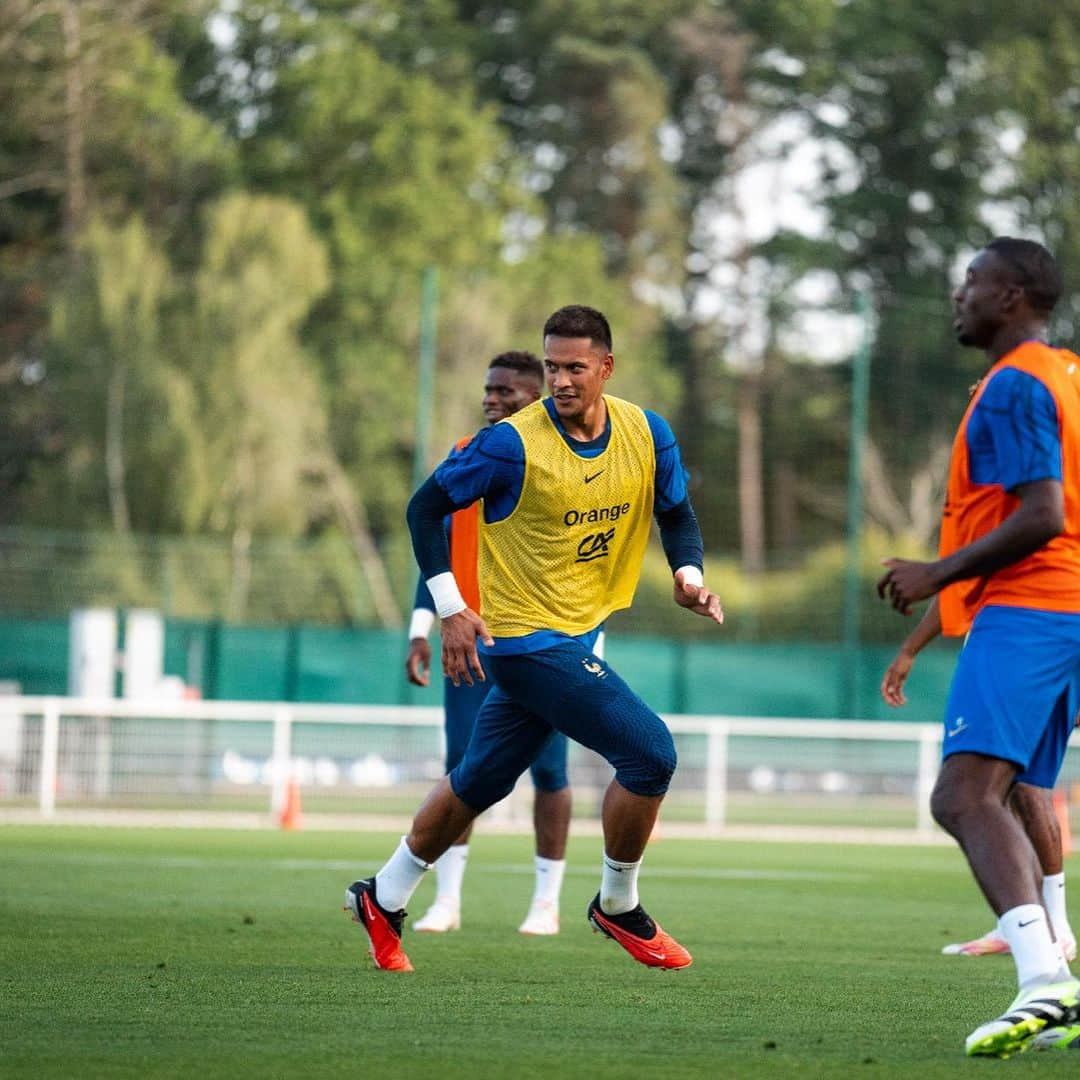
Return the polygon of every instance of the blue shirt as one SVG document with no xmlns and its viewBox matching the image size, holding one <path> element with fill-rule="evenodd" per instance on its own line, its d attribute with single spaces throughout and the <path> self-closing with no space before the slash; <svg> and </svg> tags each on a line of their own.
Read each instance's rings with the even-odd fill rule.
<svg viewBox="0 0 1080 1080">
<path fill-rule="evenodd" d="M 971 482 L 979 484 L 999 484 L 1008 493 L 1023 484 L 1045 479 L 1062 480 L 1062 461 L 1057 408 L 1052 394 L 1038 378 L 1019 369 L 1004 367 L 991 377 L 969 417 L 966 432 Z"/>
<path fill-rule="evenodd" d="M 478 433 L 464 448 L 454 451 L 435 471 L 435 479 L 457 506 L 466 506 L 483 497 L 485 521 L 491 523 L 503 520 L 513 511 L 521 494 L 525 468 L 525 450 L 517 430 L 510 424 L 498 423 Z M 683 502 L 687 496 L 687 477 L 673 432 L 667 422 L 654 412 L 644 410 L 654 442 L 656 462 L 654 510 L 661 513 Z M 598 456 L 608 445 L 611 432 L 610 415 L 601 436 L 589 442 L 573 440 L 565 431 L 555 409 L 553 399 L 549 397 L 542 401 L 565 443 L 577 454 L 586 459 Z"/>
<path fill-rule="evenodd" d="M 511 424 L 499 423 L 481 431 L 463 448 L 454 450 L 433 474 L 434 479 L 456 506 L 463 507 L 483 497 L 485 522 L 491 523 L 503 520 L 513 511 L 521 495 L 525 472 L 525 450 L 518 431 Z M 656 465 L 653 512 L 662 514 L 688 503 L 687 476 L 675 437 L 666 420 L 650 410 L 643 410 L 653 439 Z M 543 629 L 520 637 L 496 638 L 492 647 L 478 642 L 479 651 L 490 654 L 511 655 L 540 650 L 566 640 L 568 636 L 558 631 Z M 586 459 L 598 456 L 609 444 L 611 433 L 610 415 L 601 435 L 589 442 L 576 441 L 567 434 L 549 396 L 543 403 L 556 428 L 568 446 L 579 456 Z M 685 563 L 700 563 L 700 535 L 690 510 L 693 536 Z M 597 627 L 576 638 L 591 651 L 601 627 Z M 675 541 L 675 548 L 681 547 L 680 538 Z"/>
</svg>

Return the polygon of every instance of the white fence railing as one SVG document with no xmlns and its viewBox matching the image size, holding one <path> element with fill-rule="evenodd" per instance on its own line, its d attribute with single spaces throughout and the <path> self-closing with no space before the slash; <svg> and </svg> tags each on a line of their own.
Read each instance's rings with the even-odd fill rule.
<svg viewBox="0 0 1080 1080">
<path fill-rule="evenodd" d="M 309 810 L 407 814 L 442 771 L 442 710 L 434 707 L 320 705 L 276 702 L 162 701 L 0 696 L 0 806 L 33 807 L 47 820 L 61 807 L 215 809 L 239 806 L 279 814 L 293 779 L 302 784 Z M 874 823 L 866 808 L 888 806 L 887 819 L 877 821 L 930 833 L 929 797 L 939 765 L 941 727 L 933 723 L 896 723 L 692 715 L 665 716 L 676 739 L 680 762 L 665 811 L 716 829 L 733 820 L 732 805 L 776 823 L 811 824 L 836 805 L 846 805 L 852 824 Z M 571 779 L 579 808 L 604 788 L 611 771 L 599 758 L 575 746 L 571 754 Z"/>
</svg>

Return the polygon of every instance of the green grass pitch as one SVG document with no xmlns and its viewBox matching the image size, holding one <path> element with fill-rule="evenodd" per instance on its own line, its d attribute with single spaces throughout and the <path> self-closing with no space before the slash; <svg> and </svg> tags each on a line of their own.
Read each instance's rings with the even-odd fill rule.
<svg viewBox="0 0 1080 1080">
<path fill-rule="evenodd" d="M 675 974 L 645 969 L 587 926 L 583 913 L 598 884 L 599 840 L 572 840 L 559 937 L 529 939 L 515 932 L 531 893 L 531 842 L 525 837 L 478 835 L 471 848 L 462 931 L 444 936 L 407 934 L 406 947 L 417 969 L 411 976 L 373 971 L 362 932 L 341 910 L 344 885 L 375 870 L 397 840 L 391 835 L 0 827 L 0 1077 L 333 1077 L 442 1078 L 893 1077 L 952 1077 L 1006 1070 L 1011 1074 L 1076 1075 L 1071 1053 L 1027 1055 L 1004 1062 L 965 1059 L 961 1043 L 970 1029 L 1007 1007 L 1015 985 L 1009 958 L 958 959 L 939 956 L 941 944 L 983 932 L 991 923 L 958 852 L 948 849 L 732 843 L 663 839 L 649 848 L 642 874 L 642 898 L 650 911 L 695 954 L 693 967 Z M 433 885 L 425 881 L 410 907 L 419 916 L 431 899 Z"/>
</svg>

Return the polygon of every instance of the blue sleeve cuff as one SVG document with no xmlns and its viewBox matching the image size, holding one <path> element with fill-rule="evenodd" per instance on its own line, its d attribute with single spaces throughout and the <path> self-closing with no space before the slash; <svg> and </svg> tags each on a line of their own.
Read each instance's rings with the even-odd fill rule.
<svg viewBox="0 0 1080 1080">
<path fill-rule="evenodd" d="M 422 609 L 435 612 L 435 605 L 428 588 L 424 576 L 419 576 L 417 582 L 414 596 L 413 609 Z"/>
</svg>

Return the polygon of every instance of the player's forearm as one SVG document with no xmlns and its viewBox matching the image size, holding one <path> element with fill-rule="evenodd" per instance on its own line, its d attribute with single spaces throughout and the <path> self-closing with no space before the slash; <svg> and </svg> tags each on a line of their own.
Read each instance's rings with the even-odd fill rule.
<svg viewBox="0 0 1080 1080">
<path fill-rule="evenodd" d="M 681 567 L 692 566 L 703 569 L 703 542 L 698 521 L 688 497 L 683 502 L 668 510 L 658 511 L 655 515 L 660 531 L 661 542 L 669 565 L 673 572 Z"/>
<path fill-rule="evenodd" d="M 935 595 L 930 601 L 923 615 L 915 627 L 901 645 L 901 651 L 912 657 L 916 656 L 926 645 L 941 633 L 941 624 L 937 598 Z"/>
<path fill-rule="evenodd" d="M 1020 505 L 1001 524 L 972 543 L 954 552 L 936 564 L 939 588 L 957 581 L 975 577 L 985 577 L 1028 556 L 1061 533 L 1064 527 L 1063 495 L 1060 484 L 1052 481 L 1041 481 L 1022 489 Z"/>
<path fill-rule="evenodd" d="M 435 612 L 435 605 L 423 576 L 421 574 L 417 579 L 416 588 L 414 594 L 414 602 L 413 606 L 414 610 L 427 610 L 431 612 Z"/>
<path fill-rule="evenodd" d="M 456 508 L 444 490 L 432 476 L 411 497 L 406 513 L 415 558 L 425 583 L 437 575 L 450 571 L 449 546 L 443 523 L 444 518 Z"/>
</svg>

